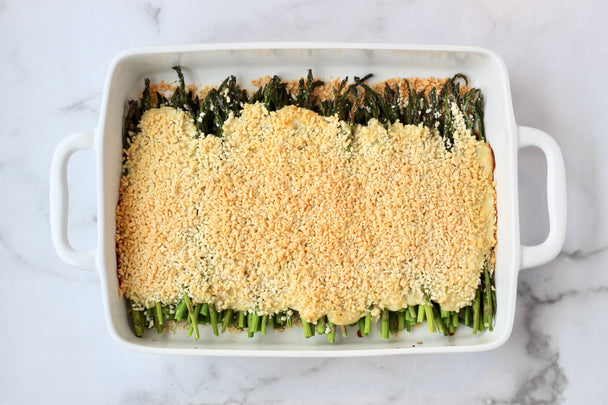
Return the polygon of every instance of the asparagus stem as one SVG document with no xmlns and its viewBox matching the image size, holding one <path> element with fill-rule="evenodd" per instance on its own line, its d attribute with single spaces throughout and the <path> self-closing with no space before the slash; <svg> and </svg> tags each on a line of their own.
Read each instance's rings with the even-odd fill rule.
<svg viewBox="0 0 608 405">
<path fill-rule="evenodd" d="M 418 307 L 417 318 L 416 323 L 420 324 L 420 323 L 424 322 L 424 321 L 426 317 L 425 310 L 425 306 L 421 304 L 420 304 L 416 307 Z"/>
<path fill-rule="evenodd" d="M 186 301 L 184 300 L 182 300 L 177 307 L 176 310 L 174 318 L 178 322 L 182 320 L 185 313 L 187 309 Z"/>
<path fill-rule="evenodd" d="M 343 337 L 347 337 L 347 326 L 345 325 L 341 325 L 341 333 Z"/>
<path fill-rule="evenodd" d="M 189 296 L 185 292 L 184 294 L 184 299 L 186 303 L 189 316 L 190 322 L 193 327 L 194 336 L 197 341 L 200 337 L 200 336 L 198 328 L 198 312 L 195 313 L 192 303 Z"/>
<path fill-rule="evenodd" d="M 134 326 L 136 336 L 141 337 L 143 334 L 145 330 L 145 322 L 143 314 L 143 311 L 136 310 L 132 310 L 131 315 L 132 313 L 132 318 Z"/>
<path fill-rule="evenodd" d="M 185 82 L 183 74 L 181 68 L 181 66 L 177 65 L 179 66 L 174 66 L 173 69 L 177 72 L 179 80 L 180 85 L 178 89 L 179 89 L 179 100 L 180 106 L 182 106 L 186 104 L 185 98 L 186 94 L 185 87 Z"/>
<path fill-rule="evenodd" d="M 452 317 L 451 316 L 451 312 L 445 311 L 446 315 L 445 317 L 441 316 L 441 311 L 440 309 L 440 313 L 439 320 L 440 318 L 447 328 L 451 325 L 451 321 Z"/>
<path fill-rule="evenodd" d="M 389 332 L 392 333 L 396 333 L 399 331 L 398 326 L 398 312 L 394 311 L 389 311 L 389 321 L 388 319 L 389 325 Z"/>
<path fill-rule="evenodd" d="M 363 337 L 367 335 L 367 333 L 365 333 L 365 321 L 364 317 L 363 317 L 358 320 L 359 334 Z"/>
<path fill-rule="evenodd" d="M 191 323 L 190 322 L 188 327 L 187 334 L 188 337 L 192 335 L 194 329 L 194 325 Z"/>
<path fill-rule="evenodd" d="M 164 323 L 164 316 L 162 304 L 159 302 L 157 302 L 156 305 L 156 311 L 158 315 L 160 325 L 163 325 Z"/>
<path fill-rule="evenodd" d="M 433 333 L 436 329 L 435 326 L 433 311 L 433 306 L 431 305 L 423 305 L 424 310 L 426 314 L 426 318 L 428 326 L 429 332 Z"/>
<path fill-rule="evenodd" d="M 312 328 L 310 323 L 309 323 L 303 319 L 301 319 L 302 326 L 305 339 L 306 338 L 310 338 L 312 335 L 313 337 L 313 328 Z"/>
<path fill-rule="evenodd" d="M 488 315 L 484 315 L 485 325 L 490 331 L 493 330 L 493 316 L 494 310 L 492 292 L 492 287 L 489 273 L 487 263 L 484 267 L 485 294 L 485 298 L 484 313 Z"/>
<path fill-rule="evenodd" d="M 268 315 L 263 315 L 261 321 L 261 327 L 260 331 L 262 335 L 265 335 L 266 333 L 268 319 Z"/>
<path fill-rule="evenodd" d="M 459 323 L 458 311 L 454 311 L 453 313 L 452 311 L 452 325 L 454 325 L 454 327 L 457 327 Z"/>
<path fill-rule="evenodd" d="M 473 332 L 474 336 L 478 332 L 480 324 L 480 292 L 478 288 L 475 299 L 473 303 Z"/>
<path fill-rule="evenodd" d="M 281 327 L 281 326 L 278 319 L 279 314 L 277 313 L 271 316 L 271 321 L 273 329 L 277 329 Z"/>
<path fill-rule="evenodd" d="M 487 309 L 488 309 L 485 304 L 485 300 L 480 301 L 480 311 L 482 315 L 481 318 L 482 318 L 481 325 L 480 329 L 483 330 L 487 329 L 489 326 L 489 315 Z"/>
<path fill-rule="evenodd" d="M 200 323 L 200 318 L 198 314 L 200 313 L 201 304 L 197 304 L 195 305 L 194 306 L 194 314 L 196 314 L 197 322 L 198 323 Z M 188 329 L 187 336 L 191 336 L 194 331 L 194 324 L 192 323 L 190 323 Z"/>
<path fill-rule="evenodd" d="M 251 338 L 255 332 L 255 329 L 253 323 L 253 313 L 251 312 L 247 312 L 247 329 L 248 337 Z"/>
<path fill-rule="evenodd" d="M 144 91 L 142 95 L 142 105 L 143 111 L 148 111 L 151 107 L 151 97 L 150 84 L 150 80 L 149 78 L 145 78 L 144 83 L 145 81 L 145 87 Z"/>
<path fill-rule="evenodd" d="M 206 317 L 208 317 L 210 316 L 210 312 L 209 305 L 208 303 L 204 303 L 201 308 L 201 314 Z"/>
<path fill-rule="evenodd" d="M 397 330 L 400 331 L 404 329 L 405 328 L 406 320 L 406 314 L 410 314 L 409 313 L 408 311 L 398 311 L 397 314 Z"/>
<path fill-rule="evenodd" d="M 446 328 L 444 324 L 443 319 L 441 316 L 440 312 L 431 304 L 430 306 L 432 313 L 434 319 L 433 320 L 434 326 L 438 332 L 444 335 L 447 335 Z"/>
<path fill-rule="evenodd" d="M 329 343 L 334 343 L 336 334 L 336 328 L 335 324 L 334 324 L 328 320 L 327 321 L 327 326 L 329 330 L 327 334 L 326 333 L 326 338 Z"/>
<path fill-rule="evenodd" d="M 317 322 L 317 333 L 319 334 L 323 334 L 325 333 L 326 323 L 326 317 L 321 317 Z"/>
<path fill-rule="evenodd" d="M 287 328 L 291 328 L 293 323 L 293 320 L 292 315 L 288 314 L 290 313 L 288 311 L 286 314 L 286 326 Z"/>
<path fill-rule="evenodd" d="M 163 330 L 163 319 L 162 308 L 160 302 L 156 302 L 154 309 L 154 318 L 155 322 L 156 330 L 158 334 L 162 334 Z"/>
<path fill-rule="evenodd" d="M 237 328 L 241 329 L 245 328 L 245 315 L 244 311 L 238 311 Z"/>
<path fill-rule="evenodd" d="M 198 313 L 198 323 L 207 324 L 205 323 L 210 323 L 210 317 L 208 305 L 209 304 L 206 303 L 202 304 L 197 304 L 198 310 L 197 315 Z"/>
<path fill-rule="evenodd" d="M 212 329 L 214 336 L 219 336 L 218 323 L 218 313 L 215 308 L 215 304 L 208 305 L 208 304 L 204 304 L 202 309 L 201 310 L 202 313 L 206 305 L 207 305 L 207 310 L 208 310 L 211 323 Z"/>
<path fill-rule="evenodd" d="M 227 309 L 225 315 L 224 313 L 224 318 L 222 324 L 222 333 L 224 333 L 232 322 L 233 314 L 233 310 L 229 308 L 230 309 Z"/>
<path fill-rule="evenodd" d="M 390 337 L 389 332 L 389 313 L 388 309 L 384 309 L 382 312 L 381 319 L 381 334 L 382 338 L 387 339 Z"/>
<path fill-rule="evenodd" d="M 365 324 L 364 322 L 365 333 L 366 335 L 370 333 L 371 332 L 372 318 L 371 314 L 369 312 L 365 317 Z"/>
<path fill-rule="evenodd" d="M 147 321 L 149 319 L 154 319 L 154 312 L 153 308 L 147 308 L 145 309 Z"/>
<path fill-rule="evenodd" d="M 255 333 L 258 329 L 260 318 L 261 317 L 254 313 L 249 312 L 251 316 L 251 320 L 252 321 L 248 322 L 248 337 L 253 337 Z"/>
<path fill-rule="evenodd" d="M 136 336 L 140 337 L 143 335 L 145 328 L 145 322 L 143 314 L 143 311 L 140 311 L 133 308 L 137 306 L 131 299 L 130 303 L 131 311 L 131 315 Z"/>
</svg>

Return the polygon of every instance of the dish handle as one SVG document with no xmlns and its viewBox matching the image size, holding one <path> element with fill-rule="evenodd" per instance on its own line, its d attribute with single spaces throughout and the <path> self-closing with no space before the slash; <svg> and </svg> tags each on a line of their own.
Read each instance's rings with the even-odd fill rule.
<svg viewBox="0 0 608 405">
<path fill-rule="evenodd" d="M 67 168 L 70 157 L 74 152 L 94 149 L 95 131 L 91 130 L 73 134 L 63 139 L 56 148 L 53 154 L 50 170 L 50 218 L 51 234 L 54 247 L 59 257 L 65 262 L 73 266 L 90 271 L 96 271 L 95 261 L 96 251 L 92 250 L 82 251 L 75 250 L 71 245 L 68 238 L 68 223 L 69 197 L 67 181 Z"/>
<path fill-rule="evenodd" d="M 547 204 L 549 220 L 549 232 L 547 238 L 542 243 L 532 246 L 521 245 L 521 268 L 528 268 L 542 265 L 554 259 L 560 252 L 564 242 L 566 233 L 567 211 L 566 177 L 563 157 L 560 149 L 556 141 L 546 133 L 538 129 L 524 126 L 518 126 L 519 138 L 519 148 L 531 146 L 539 148 L 544 154 L 547 162 Z"/>
</svg>

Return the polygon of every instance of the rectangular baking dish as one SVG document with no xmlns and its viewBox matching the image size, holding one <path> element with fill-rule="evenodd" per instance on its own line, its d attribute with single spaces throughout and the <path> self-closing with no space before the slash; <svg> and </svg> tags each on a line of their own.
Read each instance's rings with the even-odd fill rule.
<svg viewBox="0 0 608 405">
<path fill-rule="evenodd" d="M 263 43 L 198 45 L 128 50 L 115 58 L 108 72 L 98 126 L 95 130 L 74 134 L 63 139 L 55 150 L 50 171 L 50 213 L 53 241 L 58 254 L 66 263 L 88 270 L 97 270 L 100 275 L 103 303 L 110 332 L 117 341 L 128 348 L 153 353 L 200 355 L 321 357 L 385 355 L 415 353 L 469 352 L 493 349 L 504 343 L 510 335 L 514 319 L 518 270 L 539 265 L 553 259 L 561 249 L 565 237 L 566 207 L 565 169 L 560 149 L 553 139 L 542 131 L 517 125 L 514 118 L 507 71 L 500 57 L 491 51 L 475 47 L 360 44 Z M 121 169 L 122 127 L 126 101 L 139 96 L 145 76 L 156 81 L 175 82 L 176 76 L 171 66 L 182 65 L 187 82 L 202 85 L 219 84 L 227 75 L 234 74 L 243 85 L 255 78 L 276 74 L 288 80 L 304 76 L 309 68 L 320 78 L 351 77 L 373 73 L 376 80 L 398 77 L 450 77 L 457 73 L 465 73 L 473 86 L 482 89 L 485 99 L 485 122 L 487 138 L 495 154 L 498 210 L 496 262 L 497 311 L 494 330 L 473 336 L 469 328 L 461 326 L 453 337 L 429 333 L 426 326 L 383 340 L 378 332 L 361 339 L 351 332 L 347 338 L 337 337 L 334 344 L 327 343 L 323 335 L 305 339 L 299 328 L 249 339 L 245 333 L 213 336 L 209 328 L 201 327 L 201 339 L 196 341 L 181 330 L 160 335 L 150 330 L 141 338 L 135 336 L 129 324 L 125 301 L 119 299 L 114 236 L 115 232 L 115 213 Z M 67 164 L 73 151 L 93 149 L 97 155 L 98 225 L 98 248 L 93 251 L 76 251 L 69 245 L 67 223 L 68 209 Z M 547 160 L 547 193 L 550 230 L 545 242 L 535 246 L 520 245 L 517 151 L 526 145 L 541 148 Z"/>
</svg>

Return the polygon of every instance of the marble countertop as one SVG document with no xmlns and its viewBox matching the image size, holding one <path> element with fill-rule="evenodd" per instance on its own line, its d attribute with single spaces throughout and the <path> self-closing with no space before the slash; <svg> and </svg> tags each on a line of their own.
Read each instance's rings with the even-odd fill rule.
<svg viewBox="0 0 608 405">
<path fill-rule="evenodd" d="M 0 238 L 0 402 L 8 404 L 51 403 L 227 403 L 449 403 L 462 404 L 603 403 L 608 392 L 606 384 L 608 323 L 608 219 L 604 207 L 608 197 L 607 137 L 608 111 L 608 9 L 601 1 L 560 2 L 538 1 L 473 1 L 465 3 L 446 1 L 335 1 L 331 7 L 320 1 L 238 2 L 156 1 L 104 2 L 0 0 L 0 106 L 2 126 L 0 156 L 1 197 Z M 57 143 L 69 133 L 96 127 L 107 68 L 118 51 L 141 46 L 238 41 L 337 41 L 472 45 L 490 48 L 503 57 L 510 74 L 515 113 L 518 124 L 540 128 L 553 136 L 564 151 L 568 185 L 568 233 L 562 253 L 550 264 L 520 272 L 515 323 L 511 338 L 499 349 L 482 353 L 333 359 L 202 358 L 151 355 L 127 351 L 111 339 L 103 313 L 99 276 L 63 264 L 52 249 L 49 227 L 48 184 L 50 157 Z M 94 248 L 96 240 L 95 156 L 81 151 L 70 162 L 70 237 L 76 249 Z M 522 241 L 529 244 L 542 242 L 548 228 L 544 197 L 545 163 L 539 150 L 520 150 L 520 194 Z"/>
</svg>

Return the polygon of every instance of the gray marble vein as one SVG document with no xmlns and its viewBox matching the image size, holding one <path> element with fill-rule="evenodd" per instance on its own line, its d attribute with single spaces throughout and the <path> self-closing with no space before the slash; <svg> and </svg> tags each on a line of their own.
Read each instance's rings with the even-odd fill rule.
<svg viewBox="0 0 608 405">
<path fill-rule="evenodd" d="M 153 22 L 153 24 L 156 28 L 157 31 L 160 32 L 160 18 L 159 16 L 162 10 L 162 7 L 157 7 L 154 5 L 150 3 L 145 3 L 145 11 L 146 15 L 150 17 Z"/>
<path fill-rule="evenodd" d="M 608 250 L 608 246 L 604 246 L 596 249 L 590 250 L 584 250 L 580 249 L 572 251 L 562 251 L 558 256 L 559 259 L 564 258 L 575 261 L 584 261 L 589 259 L 595 256 L 603 254 Z"/>
<path fill-rule="evenodd" d="M 79 113 L 85 111 L 98 112 L 98 109 L 91 106 L 91 102 L 94 98 L 93 96 L 89 96 L 78 100 L 65 106 L 61 107 L 60 111 L 62 112 L 75 113 Z"/>
<path fill-rule="evenodd" d="M 497 401 L 493 403 L 526 404 L 542 403 L 549 404 L 560 403 L 563 399 L 562 394 L 567 384 L 567 378 L 564 371 L 559 362 L 559 351 L 552 345 L 551 338 L 538 327 L 538 307 L 544 305 L 551 305 L 559 301 L 565 296 L 576 294 L 576 292 L 564 293 L 553 298 L 541 300 L 535 297 L 530 286 L 521 282 L 519 295 L 524 296 L 525 316 L 524 326 L 529 339 L 526 348 L 528 355 L 542 362 L 543 367 L 534 374 L 526 376 L 512 398 L 505 402 Z"/>
</svg>

